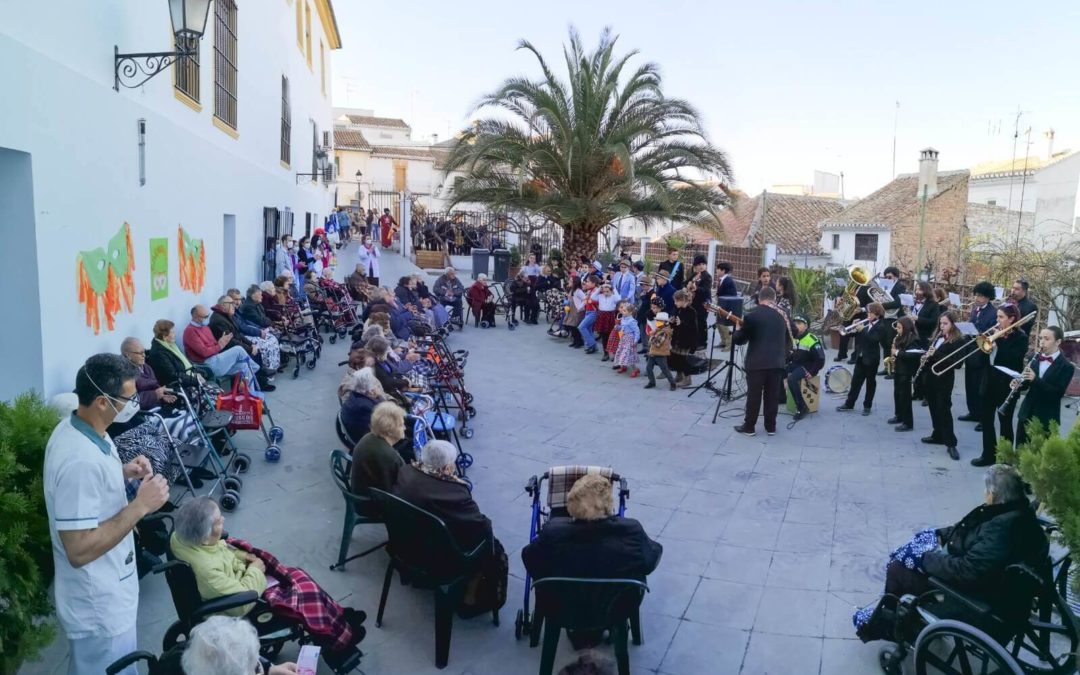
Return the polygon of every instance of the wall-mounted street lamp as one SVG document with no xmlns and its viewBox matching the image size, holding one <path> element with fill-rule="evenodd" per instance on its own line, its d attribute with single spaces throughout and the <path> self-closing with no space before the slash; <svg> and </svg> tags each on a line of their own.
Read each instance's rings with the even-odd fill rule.
<svg viewBox="0 0 1080 675">
<path fill-rule="evenodd" d="M 315 150 L 316 170 L 314 173 L 297 173 L 296 177 L 298 185 L 301 177 L 310 178 L 312 182 L 317 182 L 321 176 L 328 182 L 331 182 L 327 179 L 328 155 L 326 149 L 320 148 Z"/>
<path fill-rule="evenodd" d="M 204 34 L 211 0 L 168 0 L 171 21 L 175 38 L 176 51 L 164 52 L 120 54 L 118 47 L 114 45 L 114 90 L 118 91 L 121 85 L 127 88 L 137 88 L 174 63 L 196 55 L 198 42 Z"/>
</svg>

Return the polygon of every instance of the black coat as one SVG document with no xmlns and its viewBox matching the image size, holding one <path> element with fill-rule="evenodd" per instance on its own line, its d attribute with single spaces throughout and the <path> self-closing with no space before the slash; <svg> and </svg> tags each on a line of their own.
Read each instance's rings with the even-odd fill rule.
<svg viewBox="0 0 1080 675">
<path fill-rule="evenodd" d="M 537 537 L 522 550 L 522 559 L 526 569 L 534 579 L 550 577 L 605 578 L 625 578 L 641 580 L 657 568 L 664 547 L 649 538 L 637 520 L 612 516 L 601 520 L 589 521 L 576 521 L 569 518 L 553 518 L 546 524 Z"/>
<path fill-rule="evenodd" d="M 917 349 L 925 350 L 927 346 L 926 342 L 917 336 L 909 343 L 903 346 L 898 345 L 898 353 L 896 357 L 895 368 L 895 375 L 897 378 L 912 377 L 920 364 L 922 353 L 910 354 L 906 350 Z"/>
<path fill-rule="evenodd" d="M 154 339 L 146 355 L 146 361 L 153 371 L 157 380 L 165 386 L 170 386 L 181 380 L 186 380 L 191 377 L 181 360 L 173 353 Z"/>
<path fill-rule="evenodd" d="M 220 339 L 224 334 L 229 333 L 233 334 L 230 341 L 222 347 L 222 351 L 238 345 L 247 352 L 251 353 L 251 345 L 242 334 L 240 330 L 231 317 L 214 308 L 209 321 L 209 328 L 216 339 Z"/>
<path fill-rule="evenodd" d="M 893 299 L 893 302 L 883 303 L 883 307 L 886 311 L 897 310 L 896 318 L 905 316 L 905 309 L 902 305 L 900 295 L 908 293 L 905 284 L 901 281 L 897 280 L 889 292 Z"/>
<path fill-rule="evenodd" d="M 723 298 L 727 297 L 732 298 L 738 297 L 739 293 L 734 278 L 729 274 L 717 284 L 717 298 Z"/>
<path fill-rule="evenodd" d="M 889 333 L 887 321 L 880 319 L 871 326 L 855 334 L 855 350 L 857 360 L 866 366 L 876 366 L 880 362 L 882 347 L 885 343 Z"/>
<path fill-rule="evenodd" d="M 687 266 L 680 260 L 673 263 L 668 260 L 665 260 L 658 264 L 658 269 L 669 272 L 669 284 L 676 290 L 682 289 L 685 284 L 686 272 Z M 677 271 L 672 272 L 677 266 Z"/>
<path fill-rule="evenodd" d="M 935 331 L 942 309 L 940 305 L 932 299 L 927 299 L 923 304 L 915 318 L 916 329 L 920 337 L 924 340 L 929 340 Z"/>
<path fill-rule="evenodd" d="M 271 325 L 271 321 L 266 315 L 265 310 L 261 303 L 255 302 L 249 298 L 244 298 L 237 313 L 247 321 L 263 328 L 267 328 Z"/>
<path fill-rule="evenodd" d="M 996 309 L 992 305 L 988 303 L 976 315 L 976 311 L 973 307 L 969 319 L 975 326 L 978 333 L 984 333 L 995 325 L 997 321 L 996 314 Z M 985 368 L 990 365 L 990 360 L 988 356 L 980 353 L 969 358 L 964 361 L 964 367 L 973 370 Z"/>
<path fill-rule="evenodd" d="M 996 348 L 993 358 L 993 365 L 999 365 L 1018 372 L 1022 371 L 1025 364 L 1024 358 L 1026 354 L 1028 345 L 1028 336 L 1018 329 L 998 339 L 995 343 Z M 1002 398 L 1007 395 L 1011 378 L 996 368 L 989 368 L 984 381 L 984 392 L 991 397 Z M 980 357 L 976 356 L 967 360 L 973 360 Z"/>
<path fill-rule="evenodd" d="M 693 352 L 697 346 L 698 326 L 697 312 L 694 307 L 688 306 L 681 308 L 677 308 L 675 317 L 672 341 L 671 348 L 685 352 Z"/>
<path fill-rule="evenodd" d="M 788 352 L 791 347 L 788 335 L 787 321 L 780 311 L 766 306 L 762 306 L 746 314 L 743 320 L 743 325 L 733 333 L 732 338 L 736 345 L 749 344 L 744 367 L 746 371 L 755 370 L 784 369 Z"/>
<path fill-rule="evenodd" d="M 961 589 L 975 593 L 992 604 L 1004 599 L 1001 581 L 1006 567 L 1013 564 L 1025 563 L 1042 573 L 1047 562 L 1049 547 L 1048 540 L 1033 511 L 1025 498 L 1003 504 L 981 505 L 969 513 L 956 525 L 936 530 L 945 546 L 924 555 L 922 563 L 925 572 Z"/>
<path fill-rule="evenodd" d="M 1039 419 L 1045 427 L 1052 421 L 1060 422 L 1060 413 L 1061 401 L 1073 377 L 1075 366 L 1060 353 L 1049 366 L 1043 376 L 1039 377 L 1039 362 L 1032 367 L 1036 375 L 1035 379 L 1023 386 L 1028 390 L 1019 407 L 1018 420 L 1021 424 L 1032 418 Z"/>
<path fill-rule="evenodd" d="M 920 379 L 925 378 L 925 386 L 939 389 L 944 392 L 952 392 L 955 382 L 956 368 L 951 369 L 939 376 L 933 374 L 932 369 L 933 365 L 943 360 L 958 349 L 964 348 L 971 349 L 971 347 L 965 347 L 969 341 L 959 338 L 951 342 L 944 341 L 928 359 L 923 371 L 924 375 L 920 375 Z"/>
<path fill-rule="evenodd" d="M 492 537 L 491 521 L 481 513 L 468 488 L 464 483 L 432 476 L 412 466 L 406 466 L 399 470 L 392 494 L 438 517 L 445 523 L 458 546 L 464 552 L 471 551 L 484 540 Z"/>
<path fill-rule="evenodd" d="M 700 274 L 696 283 L 696 290 L 692 299 L 693 306 L 699 308 L 711 301 L 712 285 L 712 277 L 708 272 L 702 271 Z"/>
<path fill-rule="evenodd" d="M 355 442 L 359 441 L 362 437 L 370 431 L 370 427 L 372 412 L 379 402 L 359 392 L 350 392 L 342 404 L 341 411 L 341 417 L 342 423 L 350 438 Z"/>
</svg>

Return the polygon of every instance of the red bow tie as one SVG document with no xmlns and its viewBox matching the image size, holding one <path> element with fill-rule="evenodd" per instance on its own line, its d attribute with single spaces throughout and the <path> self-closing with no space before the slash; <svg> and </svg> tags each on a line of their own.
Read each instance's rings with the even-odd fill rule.
<svg viewBox="0 0 1080 675">
<path fill-rule="evenodd" d="M 1039 355 L 1038 358 L 1039 361 L 1042 362 L 1052 363 L 1054 359 L 1052 356 L 1046 355 Z"/>
</svg>

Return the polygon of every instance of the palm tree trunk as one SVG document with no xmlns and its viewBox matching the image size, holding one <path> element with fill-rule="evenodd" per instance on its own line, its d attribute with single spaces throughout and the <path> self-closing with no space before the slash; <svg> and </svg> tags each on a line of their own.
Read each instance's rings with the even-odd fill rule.
<svg viewBox="0 0 1080 675">
<path fill-rule="evenodd" d="M 575 267 L 579 264 L 581 255 L 593 259 L 597 250 L 597 232 L 585 225 L 564 225 L 563 247 L 567 265 Z"/>
</svg>

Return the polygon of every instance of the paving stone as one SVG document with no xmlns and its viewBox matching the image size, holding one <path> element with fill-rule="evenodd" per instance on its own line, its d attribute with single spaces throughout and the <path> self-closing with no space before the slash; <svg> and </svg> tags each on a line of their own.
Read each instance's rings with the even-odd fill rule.
<svg viewBox="0 0 1080 675">
<path fill-rule="evenodd" d="M 787 675 L 793 673 L 819 673 L 823 640 L 819 638 L 778 635 L 755 631 L 752 635 L 740 674 L 745 675 Z"/>
<path fill-rule="evenodd" d="M 754 632 L 763 631 L 767 633 L 814 637 L 822 637 L 828 593 L 823 590 L 803 590 L 786 588 L 766 587 L 763 592 L 754 625 Z"/>
<path fill-rule="evenodd" d="M 737 673 L 740 669 L 750 635 L 748 631 L 689 621 L 681 621 L 669 648 L 658 669 L 666 675 L 699 675 L 703 673 Z"/>
<path fill-rule="evenodd" d="M 762 587 L 706 578 L 702 579 L 685 614 L 688 620 L 740 629 L 750 629 L 753 625 L 762 592 Z"/>
</svg>

